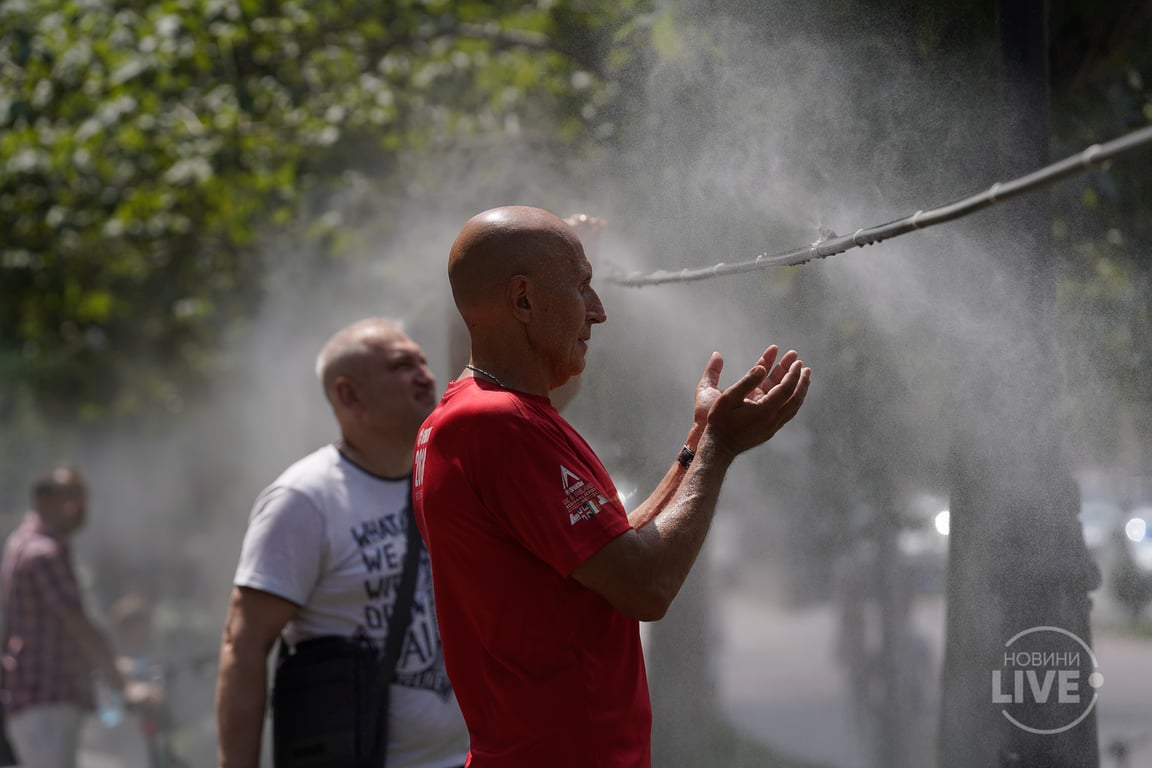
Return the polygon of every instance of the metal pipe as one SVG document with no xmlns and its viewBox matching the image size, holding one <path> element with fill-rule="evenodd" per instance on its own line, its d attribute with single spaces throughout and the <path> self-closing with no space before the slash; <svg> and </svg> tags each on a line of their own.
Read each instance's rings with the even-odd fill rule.
<svg viewBox="0 0 1152 768">
<path fill-rule="evenodd" d="M 800 265 L 817 258 L 823 258 L 855 248 L 874 244 L 913 231 L 956 219 L 1029 191 L 1102 164 L 1123 153 L 1152 143 L 1152 125 L 1105 143 L 1093 145 L 1077 154 L 1028 174 L 1005 182 L 998 182 L 982 192 L 927 211 L 921 210 L 900 219 L 872 227 L 858 229 L 852 235 L 827 237 L 805 246 L 773 255 L 761 254 L 754 259 L 732 264 L 720 263 L 710 267 L 685 269 L 678 271 L 659 270 L 648 274 L 634 273 L 627 275 L 609 273 L 606 277 L 609 282 L 630 287 L 702 280 L 716 276 L 748 272 L 767 267 Z"/>
</svg>

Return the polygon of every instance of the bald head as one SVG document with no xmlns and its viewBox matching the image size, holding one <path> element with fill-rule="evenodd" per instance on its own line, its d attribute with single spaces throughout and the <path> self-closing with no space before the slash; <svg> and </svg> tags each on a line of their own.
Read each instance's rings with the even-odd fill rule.
<svg viewBox="0 0 1152 768">
<path fill-rule="evenodd" d="M 525 206 L 507 206 L 489 210 L 472 217 L 461 230 L 451 248 L 448 266 L 448 274 L 455 302 L 461 314 L 469 324 L 476 313 L 501 302 L 507 281 L 516 275 L 535 276 L 548 269 L 558 259 L 570 259 L 576 254 L 583 255 L 583 248 L 573 228 L 562 219 L 543 209 Z"/>
<path fill-rule="evenodd" d="M 458 235 L 449 254 L 448 273 L 455 303 L 466 325 L 471 344 L 471 362 L 509 388 L 545 396 L 585 368 L 585 354 L 592 326 L 605 321 L 604 307 L 592 285 L 593 270 L 573 225 L 546 210 L 525 206 L 510 206 L 491 209 L 469 219 Z"/>
<path fill-rule="evenodd" d="M 335 333 L 325 344 L 318 356 L 316 364 L 316 372 L 328 399 L 334 406 L 334 385 L 339 377 L 358 377 L 370 365 L 373 352 L 381 343 L 400 337 L 408 338 L 399 322 L 385 318 L 368 318 L 352 324 Z"/>
</svg>

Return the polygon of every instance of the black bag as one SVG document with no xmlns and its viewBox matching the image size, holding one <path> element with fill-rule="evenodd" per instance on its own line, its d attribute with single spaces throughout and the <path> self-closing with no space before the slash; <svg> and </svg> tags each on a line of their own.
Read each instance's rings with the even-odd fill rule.
<svg viewBox="0 0 1152 768">
<path fill-rule="evenodd" d="M 272 696 L 273 726 L 273 762 L 276 768 L 377 768 L 383 765 L 384 737 L 382 725 L 387 722 L 387 688 L 382 675 L 382 654 L 368 638 L 324 637 L 301 642 L 292 650 L 282 643 L 277 663 Z"/>
<path fill-rule="evenodd" d="M 302 641 L 290 650 L 282 641 L 278 656 L 271 699 L 274 768 L 384 768 L 386 759 L 389 689 L 410 622 L 422 542 L 413 516 L 410 491 L 405 514 L 407 522 L 407 548 L 395 604 L 389 620 L 385 646 L 382 652 L 362 631 L 352 638 L 324 637 Z"/>
</svg>

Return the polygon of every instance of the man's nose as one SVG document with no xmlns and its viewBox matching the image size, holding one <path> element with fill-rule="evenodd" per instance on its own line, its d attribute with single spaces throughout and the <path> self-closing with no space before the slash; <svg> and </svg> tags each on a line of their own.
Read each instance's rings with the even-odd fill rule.
<svg viewBox="0 0 1152 768">
<path fill-rule="evenodd" d="M 589 288 L 590 298 L 587 303 L 586 310 L 587 316 L 592 325 L 606 322 L 606 312 L 602 302 L 596 290 Z"/>
</svg>

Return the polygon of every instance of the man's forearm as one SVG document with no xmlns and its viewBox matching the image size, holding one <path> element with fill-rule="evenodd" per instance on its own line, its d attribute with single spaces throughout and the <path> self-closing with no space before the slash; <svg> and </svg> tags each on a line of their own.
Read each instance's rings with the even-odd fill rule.
<svg viewBox="0 0 1152 768">
<path fill-rule="evenodd" d="M 720 449 L 704 434 L 690 468 L 676 467 L 671 474 L 676 478 L 663 485 L 642 509 L 643 514 L 650 515 L 646 524 L 636 527 L 615 538 L 573 571 L 572 576 L 585 586 L 599 593 L 623 614 L 642 621 L 653 621 L 662 618 L 684 582 L 703 544 L 714 513 L 725 475 L 733 457 Z"/>
<path fill-rule="evenodd" d="M 255 768 L 259 765 L 260 749 L 266 707 L 267 675 L 267 657 L 257 651 L 244 651 L 226 643 L 221 650 L 216 699 L 219 768 Z"/>
<path fill-rule="evenodd" d="M 725 476 L 732 459 L 714 453 L 712 444 L 705 440 L 701 444 L 693 465 L 685 474 L 669 502 L 662 507 L 642 533 L 651 536 L 653 544 L 652 575 L 664 583 L 672 595 L 678 592 L 696 560 L 703 545 L 714 515 Z"/>
<path fill-rule="evenodd" d="M 81 610 L 77 609 L 64 614 L 64 622 L 70 634 L 78 640 L 86 661 L 109 685 L 119 690 L 124 688 L 124 679 L 116 663 L 115 656 L 106 636 Z"/>
<path fill-rule="evenodd" d="M 628 514 L 629 521 L 633 528 L 640 528 L 651 522 L 674 498 L 687 473 L 687 468 L 681 464 L 678 457 L 672 464 L 652 494 L 634 510 Z M 700 426 L 694 424 L 690 430 L 684 444 L 693 451 L 697 449 L 702 430 Z"/>
</svg>

